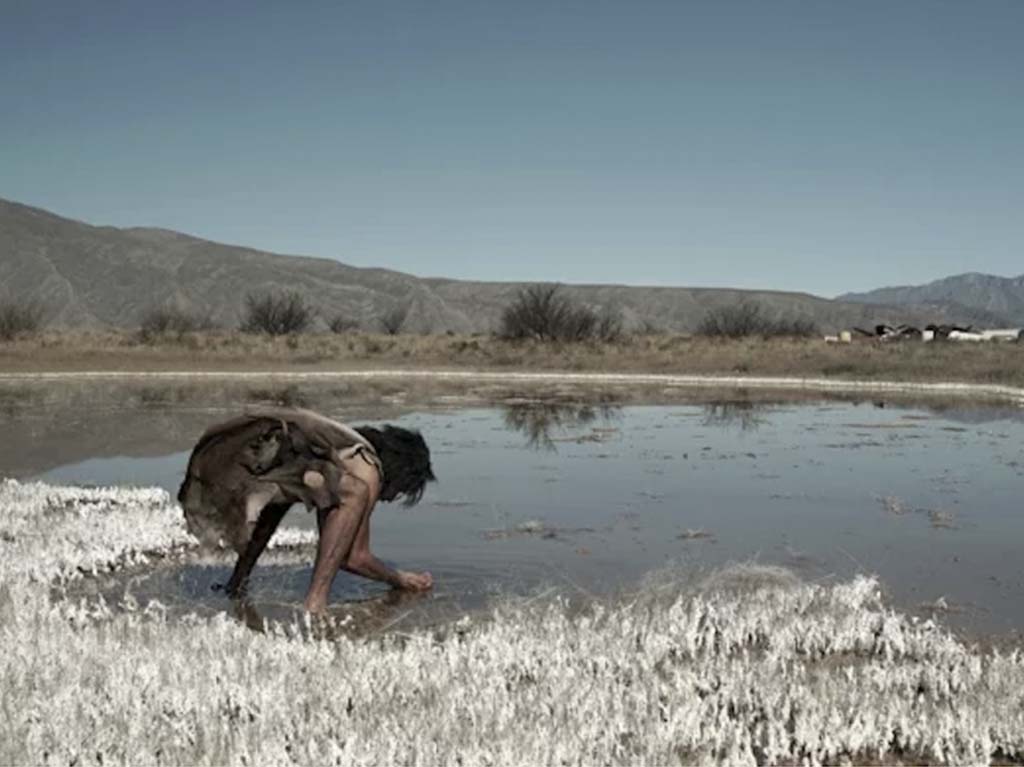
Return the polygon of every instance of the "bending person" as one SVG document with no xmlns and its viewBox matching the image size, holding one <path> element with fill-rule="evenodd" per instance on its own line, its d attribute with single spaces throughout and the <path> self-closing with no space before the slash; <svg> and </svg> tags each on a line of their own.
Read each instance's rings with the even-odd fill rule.
<svg viewBox="0 0 1024 767">
<path fill-rule="evenodd" d="M 434 480 L 429 450 L 420 433 L 393 426 L 353 428 L 308 410 L 279 408 L 258 411 L 210 427 L 195 445 L 178 495 L 190 533 L 209 545 L 230 545 L 240 555 L 225 589 L 230 596 L 244 595 L 249 575 L 288 509 L 296 502 L 317 513 L 319 536 L 316 560 L 304 607 L 311 612 L 323 612 L 335 576 L 340 568 L 402 589 L 426 590 L 432 587 L 432 575 L 392 569 L 375 557 L 370 548 L 369 520 L 378 500 L 388 502 L 403 499 L 406 506 L 419 502 L 427 482 Z"/>
</svg>

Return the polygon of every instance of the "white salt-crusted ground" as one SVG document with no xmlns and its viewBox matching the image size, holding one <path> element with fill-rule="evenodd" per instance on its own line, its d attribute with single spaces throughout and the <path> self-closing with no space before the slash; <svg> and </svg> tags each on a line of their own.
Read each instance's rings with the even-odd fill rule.
<svg viewBox="0 0 1024 767">
<path fill-rule="evenodd" d="M 736 388 L 830 392 L 909 394 L 928 396 L 986 398 L 1005 401 L 1024 407 L 1024 388 L 1004 385 L 955 382 L 924 382 L 784 376 L 742 376 L 631 373 L 598 373 L 432 370 L 379 369 L 350 371 L 96 371 L 0 373 L 0 381 L 135 380 L 267 380 L 296 381 L 391 380 L 395 379 L 492 383 L 558 383 L 588 385 L 656 385 L 685 388 Z"/>
<path fill-rule="evenodd" d="M 188 545 L 177 509 L 164 493 L 150 490 L 84 490 L 0 483 L 0 690 L 0 764 L 454 764 L 661 764 L 685 762 L 761 763 L 887 760 L 973 763 L 1019 759 L 1024 752 L 1024 659 L 1018 654 L 976 653 L 931 623 L 911 621 L 883 606 L 876 581 L 865 578 L 830 587 L 806 585 L 779 571 L 748 568 L 727 572 L 698 586 L 663 584 L 644 598 L 573 615 L 560 602 L 505 607 L 489 620 L 466 620 L 440 638 L 424 633 L 368 639 L 310 640 L 307 632 L 255 633 L 227 618 L 169 620 L 157 610 L 127 614 L 88 604 L 72 605 L 50 595 L 50 582 Z"/>
<path fill-rule="evenodd" d="M 85 574 L 94 574 L 119 567 L 143 565 L 152 557 L 196 546 L 196 541 L 186 532 L 181 509 L 164 490 L 156 488 L 91 488 L 51 486 L 43 483 L 20 483 L 14 480 L 1 480 L 0 488 L 0 564 L 6 577 L 25 576 L 36 581 L 62 581 Z M 313 543 L 314 537 L 310 531 L 280 530 L 271 545 L 281 547 Z"/>
</svg>

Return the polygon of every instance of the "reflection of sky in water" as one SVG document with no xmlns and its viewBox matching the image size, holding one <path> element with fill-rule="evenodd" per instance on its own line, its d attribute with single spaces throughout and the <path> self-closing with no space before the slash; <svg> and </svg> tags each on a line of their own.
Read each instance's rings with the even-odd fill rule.
<svg viewBox="0 0 1024 767">
<path fill-rule="evenodd" d="M 175 495 L 182 479 L 189 454 L 184 452 L 164 456 L 139 458 L 125 457 L 89 459 L 84 461 L 55 468 L 36 477 L 52 484 L 94 485 L 117 485 L 147 487 L 158 486 Z"/>
<path fill-rule="evenodd" d="M 1024 479 L 1024 423 L 1012 419 L 973 423 L 958 413 L 955 421 L 921 410 L 830 403 L 771 407 L 631 406 L 620 410 L 596 408 L 582 419 L 567 414 L 538 423 L 527 414 L 495 408 L 413 414 L 396 422 L 421 430 L 431 446 L 438 483 L 429 488 L 423 504 L 413 509 L 384 505 L 375 512 L 373 535 L 379 554 L 404 566 L 432 569 L 442 584 L 533 584 L 549 580 L 596 591 L 628 582 L 668 562 L 702 566 L 747 559 L 792 566 L 809 578 L 841 577 L 857 571 L 878 573 L 899 602 L 912 606 L 941 597 L 967 611 L 952 618 L 993 629 L 1024 628 L 1024 522 L 1019 499 Z M 97 459 L 57 468 L 38 477 L 49 482 L 154 485 L 176 492 L 188 453 L 160 457 Z M 311 527 L 312 517 L 296 507 L 285 523 Z M 905 513 L 891 514 L 879 500 L 897 497 Z M 528 531 L 516 529 L 532 519 L 542 523 Z M 700 530 L 711 537 L 679 537 Z"/>
</svg>

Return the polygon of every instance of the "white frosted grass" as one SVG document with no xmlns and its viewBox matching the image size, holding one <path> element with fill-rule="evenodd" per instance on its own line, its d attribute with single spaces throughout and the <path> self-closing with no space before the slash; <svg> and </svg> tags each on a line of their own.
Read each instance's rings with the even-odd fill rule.
<svg viewBox="0 0 1024 767">
<path fill-rule="evenodd" d="M 85 573 L 94 573 L 123 565 L 144 564 L 150 555 L 165 553 L 176 547 L 194 545 L 194 540 L 184 531 L 181 508 L 162 489 L 58 487 L 36 482 L 30 484 L 4 479 L 0 484 L 0 566 L 5 578 L 25 576 L 40 581 L 63 580 Z"/>
<path fill-rule="evenodd" d="M 299 626 L 258 634 L 226 617 L 171 619 L 161 610 L 114 612 L 99 603 L 71 605 L 54 597 L 38 577 L 132 561 L 133 552 L 178 546 L 185 538 L 166 494 L 151 490 L 99 491 L 6 483 L 0 486 L 0 565 L 4 586 L 0 591 L 0 764 L 535 764 L 812 763 L 868 760 L 965 763 L 1020 759 L 1024 751 L 1024 661 L 1019 653 L 977 652 L 929 621 L 915 621 L 884 607 L 877 581 L 863 577 L 832 586 L 803 584 L 783 571 L 752 567 L 733 569 L 696 586 L 666 579 L 634 600 L 572 613 L 561 601 L 508 603 L 486 620 L 461 620 L 440 636 L 424 631 L 376 638 L 317 640 Z M 60 531 L 56 549 L 17 541 L 31 528 Z M 20 561 L 40 557 L 46 566 Z"/>
<path fill-rule="evenodd" d="M 96 488 L 54 486 L 39 482 L 21 483 L 15 480 L 1 480 L 0 485 L 0 565 L 6 577 L 25 576 L 38 581 L 59 581 L 120 567 L 144 565 L 154 557 L 164 556 L 176 550 L 195 547 L 197 541 L 186 531 L 180 506 L 163 489 L 114 487 Z M 272 547 L 300 547 L 315 543 L 315 532 L 295 529 L 282 529 L 272 542 Z"/>
<path fill-rule="evenodd" d="M 269 544 L 269 548 L 297 548 L 314 546 L 318 539 L 316 531 L 289 527 L 280 527 Z"/>
</svg>

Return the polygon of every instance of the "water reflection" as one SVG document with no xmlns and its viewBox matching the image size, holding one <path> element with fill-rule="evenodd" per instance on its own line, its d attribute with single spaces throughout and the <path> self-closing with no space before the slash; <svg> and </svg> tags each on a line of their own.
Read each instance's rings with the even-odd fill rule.
<svg viewBox="0 0 1024 767">
<path fill-rule="evenodd" d="M 414 612 L 465 603 L 468 595 L 515 591 L 542 581 L 571 582 L 596 593 L 674 560 L 707 565 L 749 559 L 807 569 L 817 578 L 876 572 L 902 603 L 965 606 L 955 617 L 997 627 L 1024 626 L 1024 524 L 1019 501 L 1024 474 L 1024 427 L 1020 412 L 949 402 L 911 403 L 887 398 L 885 409 L 873 406 L 878 397 L 801 397 L 779 393 L 663 390 L 631 386 L 605 391 L 577 387 L 429 386 L 398 380 L 378 384 L 368 382 L 136 385 L 103 383 L 0 387 L 5 439 L 0 442 L 0 476 L 37 476 L 54 483 L 118 483 L 177 488 L 191 444 L 207 425 L 261 401 L 304 404 L 349 422 L 392 421 L 424 432 L 433 451 L 440 481 L 415 510 L 383 507 L 374 517 L 374 546 L 402 567 L 430 569 L 438 585 L 428 602 L 417 603 Z M 183 611 L 209 600 L 210 609 L 227 610 L 226 599 L 209 595 L 209 578 L 225 579 L 232 563 L 224 561 L 217 573 L 191 566 L 150 571 L 132 593 L 178 594 Z M 299 563 L 257 565 L 254 605 L 264 617 L 279 610 L 292 614 L 308 583 L 312 552 Z M 361 602 L 381 595 L 346 580 L 337 602 Z M 314 528 L 314 518 L 294 508 L 284 524 Z M 879 499 L 888 499 L 913 513 L 889 513 Z"/>
<path fill-rule="evenodd" d="M 756 402 L 746 398 L 740 399 L 722 400 L 711 402 L 704 405 L 704 413 L 703 424 L 708 427 L 721 428 L 737 428 L 743 432 L 754 432 L 767 422 L 763 415 L 768 411 L 770 406 L 763 402 Z"/>
<path fill-rule="evenodd" d="M 368 382 L 359 386 L 352 382 L 306 384 L 238 381 L 208 382 L 171 381 L 158 383 L 143 381 L 129 382 L 83 380 L 54 383 L 0 384 L 0 411 L 3 415 L 4 439 L 0 441 L 0 476 L 18 478 L 40 473 L 52 468 L 98 458 L 159 456 L 187 450 L 210 424 L 257 405 L 278 405 L 312 407 L 342 420 L 380 420 L 399 417 L 410 409 L 400 404 L 410 387 L 404 382 Z"/>
<path fill-rule="evenodd" d="M 621 406 L 612 401 L 604 401 L 593 403 L 578 403 L 530 400 L 532 401 L 506 402 L 502 406 L 505 428 L 526 435 L 526 446 L 532 449 L 556 451 L 556 441 L 551 432 L 565 432 L 590 426 L 596 423 L 606 424 L 621 415 Z"/>
<path fill-rule="evenodd" d="M 523 434 L 530 448 L 550 451 L 573 430 L 593 428 L 620 418 L 622 407 L 637 404 L 690 404 L 703 409 L 705 426 L 753 433 L 765 425 L 764 413 L 784 402 L 807 402 L 806 394 L 740 390 L 724 399 L 721 390 L 668 389 L 639 386 L 601 388 L 588 385 L 513 387 L 492 383 L 389 379 L 297 381 L 270 377 L 260 380 L 74 380 L 54 382 L 0 382 L 0 413 L 3 417 L 4 439 L 0 441 L 0 476 L 20 478 L 37 474 L 59 466 L 117 456 L 137 458 L 161 456 L 189 449 L 208 425 L 258 405 L 306 406 L 344 421 L 388 421 L 418 410 L 442 410 L 500 403 L 505 427 Z M 971 407 L 962 400 L 944 402 L 928 400 L 928 411 L 959 423 L 1024 420 L 1024 410 L 1010 407 Z M 825 397 L 831 403 L 857 403 L 859 399 L 841 395 Z M 889 402 L 899 408 L 907 404 L 895 398 Z"/>
<path fill-rule="evenodd" d="M 0 409 L 5 421 L 15 418 L 26 412 L 37 411 L 43 403 L 44 399 L 43 395 L 39 388 L 25 385 L 14 385 L 0 388 Z"/>
<path fill-rule="evenodd" d="M 312 408 L 314 404 L 313 400 L 308 391 L 304 391 L 296 384 L 289 385 L 273 388 L 260 388 L 249 390 L 246 394 L 247 402 L 282 407 Z"/>
</svg>

